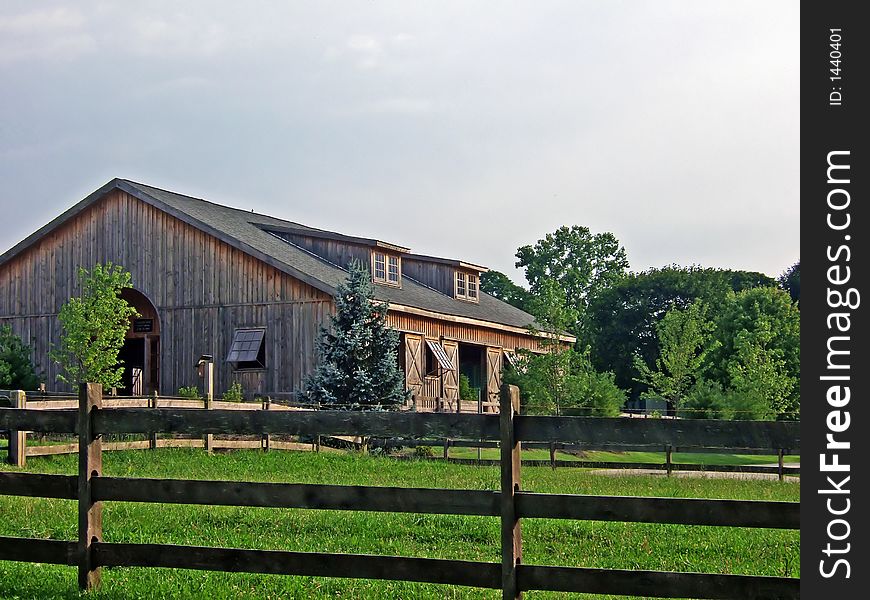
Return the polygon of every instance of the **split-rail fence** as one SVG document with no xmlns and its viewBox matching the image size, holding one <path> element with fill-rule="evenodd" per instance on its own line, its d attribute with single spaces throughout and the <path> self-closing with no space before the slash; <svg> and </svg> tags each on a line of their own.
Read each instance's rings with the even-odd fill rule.
<svg viewBox="0 0 870 600">
<path fill-rule="evenodd" d="M 799 423 L 616 419 L 519 415 L 519 394 L 514 386 L 503 386 L 499 415 L 321 411 L 260 411 L 104 408 L 100 385 L 86 384 L 80 388 L 78 409 L 46 411 L 0 407 L 0 430 L 77 434 L 80 443 L 78 476 L 0 472 L 0 494 L 78 500 L 78 541 L 0 537 L 0 559 L 77 566 L 80 589 L 99 586 L 102 567 L 165 567 L 219 571 L 397 580 L 501 589 L 504 598 L 519 598 L 525 589 L 674 598 L 799 598 L 799 579 L 787 577 L 623 570 L 523 564 L 520 519 L 544 518 L 790 529 L 799 529 L 799 502 L 623 497 L 530 493 L 521 490 L 520 442 L 592 443 L 598 445 L 737 447 L 763 449 L 799 449 Z M 102 436 L 112 434 L 145 434 L 153 432 L 202 435 L 233 434 L 337 435 L 416 438 L 451 437 L 499 442 L 501 478 L 499 491 L 433 489 L 129 478 L 102 475 Z M 102 540 L 102 502 L 115 501 L 494 516 L 501 520 L 501 563 L 391 556 L 351 555 L 151 544 L 107 543 Z"/>
</svg>

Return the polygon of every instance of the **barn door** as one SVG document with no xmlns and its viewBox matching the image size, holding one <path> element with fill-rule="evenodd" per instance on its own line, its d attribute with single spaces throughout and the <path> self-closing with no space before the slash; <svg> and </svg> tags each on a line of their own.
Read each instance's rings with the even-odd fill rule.
<svg viewBox="0 0 870 600">
<path fill-rule="evenodd" d="M 405 340 L 405 350 L 406 388 L 416 396 L 422 395 L 423 387 L 423 372 L 424 368 L 423 341 L 423 337 L 418 335 L 404 334 Z"/>
<path fill-rule="evenodd" d="M 491 405 L 483 412 L 495 412 L 499 402 L 499 396 L 501 383 L 502 361 L 502 349 L 488 347 L 486 351 L 486 370 L 487 392 L 487 400 Z"/>
<path fill-rule="evenodd" d="M 442 388 L 444 398 L 449 402 L 457 401 L 456 408 L 456 412 L 460 412 L 458 403 L 459 399 L 458 370 L 459 365 L 458 346 L 458 342 L 445 340 L 441 344 L 449 361 L 453 367 L 453 370 L 447 369 L 442 370 Z"/>
</svg>

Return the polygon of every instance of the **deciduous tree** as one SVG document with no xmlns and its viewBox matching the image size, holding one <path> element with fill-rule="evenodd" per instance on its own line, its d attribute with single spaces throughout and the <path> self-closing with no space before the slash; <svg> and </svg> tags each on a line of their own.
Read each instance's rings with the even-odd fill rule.
<svg viewBox="0 0 870 600">
<path fill-rule="evenodd" d="M 580 337 L 585 338 L 588 301 L 603 289 L 613 285 L 622 277 L 629 265 L 625 250 L 614 235 L 609 232 L 594 234 L 586 227 L 576 226 L 570 227 L 564 226 L 549 234 L 535 244 L 518 248 L 516 266 L 524 268 L 527 281 L 533 294 L 540 294 L 545 281 L 553 281 L 563 290 L 567 306 L 577 314 L 577 323 L 569 328 Z"/>
<path fill-rule="evenodd" d="M 528 290 L 510 280 L 506 275 L 498 271 L 492 270 L 481 274 L 480 279 L 480 290 L 495 297 L 522 310 L 527 310 L 530 298 L 530 294 Z"/>
<path fill-rule="evenodd" d="M 697 300 L 684 309 L 673 306 L 656 325 L 659 348 L 659 355 L 655 361 L 654 370 L 636 354 L 635 359 L 635 366 L 639 374 L 636 380 L 647 385 L 649 389 L 641 396 L 665 399 L 674 410 L 678 409 L 687 393 L 702 376 L 707 352 L 720 343 L 711 339 L 716 326 L 706 318 L 706 308 L 702 301 Z"/>
<path fill-rule="evenodd" d="M 99 263 L 90 270 L 80 267 L 78 271 L 78 280 L 81 291 L 79 296 L 72 297 L 62 307 L 58 317 L 62 327 L 60 347 L 51 350 L 51 357 L 61 365 L 61 371 L 57 378 L 74 386 L 84 382 L 101 383 L 105 389 L 121 385 L 124 367 L 118 362 L 118 354 L 123 346 L 130 319 L 138 315 L 137 311 L 119 296 L 123 289 L 132 287 L 130 273 L 120 266 L 108 262 L 104 265 Z"/>
</svg>

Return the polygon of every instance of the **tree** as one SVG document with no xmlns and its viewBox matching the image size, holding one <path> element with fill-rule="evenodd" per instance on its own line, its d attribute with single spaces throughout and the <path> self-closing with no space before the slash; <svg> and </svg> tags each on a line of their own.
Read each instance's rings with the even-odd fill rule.
<svg viewBox="0 0 870 600">
<path fill-rule="evenodd" d="M 793 302 L 799 303 L 800 299 L 800 259 L 798 261 L 788 268 L 777 280 L 777 281 L 781 288 L 788 292 Z"/>
<path fill-rule="evenodd" d="M 11 327 L 5 325 L 0 327 L 0 388 L 9 389 L 36 390 L 42 381 L 37 374 L 31 359 L 31 350 L 19 337 L 13 334 Z"/>
<path fill-rule="evenodd" d="M 743 329 L 735 339 L 735 354 L 728 363 L 727 368 L 733 392 L 734 419 L 750 420 L 769 420 L 781 416 L 795 418 L 794 411 L 800 408 L 794 403 L 793 394 L 798 385 L 798 379 L 788 373 L 782 349 L 770 346 L 775 338 L 768 322 L 763 322 L 753 333 Z"/>
<path fill-rule="evenodd" d="M 639 356 L 635 355 L 635 366 L 639 374 L 637 381 L 646 384 L 649 388 L 641 397 L 660 398 L 666 400 L 674 410 L 678 409 L 687 393 L 702 376 L 707 353 L 711 348 L 711 338 L 716 326 L 706 318 L 706 308 L 702 301 L 697 300 L 683 310 L 673 306 L 655 326 L 659 343 L 659 355 L 655 362 L 656 369 L 652 370 Z"/>
<path fill-rule="evenodd" d="M 524 350 L 518 350 L 519 368 L 506 370 L 503 380 L 520 388 L 524 412 L 531 414 L 563 414 L 567 411 L 577 414 L 591 414 L 595 416 L 616 416 L 625 401 L 625 393 L 614 384 L 612 373 L 598 373 L 592 368 L 588 350 L 580 352 L 562 342 L 560 338 L 565 332 L 566 325 L 576 321 L 576 312 L 566 305 L 564 293 L 554 281 L 544 281 L 541 286 L 540 293 L 532 299 L 530 308 L 535 318 L 535 324 L 530 327 L 533 333 L 541 337 L 545 353 L 539 354 Z"/>
<path fill-rule="evenodd" d="M 717 317 L 717 338 L 721 344 L 708 354 L 708 376 L 723 384 L 736 389 L 740 386 L 748 386 L 756 390 L 762 389 L 757 381 L 758 372 L 765 372 L 764 378 L 779 377 L 779 373 L 797 383 L 800 377 L 800 313 L 787 292 L 775 287 L 749 289 L 730 294 Z M 778 392 L 769 398 L 773 410 L 784 417 L 786 413 L 793 417 L 799 412 L 799 387 L 795 384 L 788 387 L 787 399 L 779 399 Z M 735 364 L 744 365 L 736 371 Z"/>
<path fill-rule="evenodd" d="M 618 385 L 631 390 L 632 397 L 638 398 L 644 386 L 636 381 L 638 375 L 633 358 L 638 354 L 646 364 L 653 365 L 659 354 L 656 325 L 671 307 L 685 308 L 700 298 L 708 308 L 708 317 L 715 321 L 729 300 L 728 293 L 761 286 L 774 286 L 774 280 L 760 273 L 673 265 L 667 267 L 628 274 L 611 286 L 600 290 L 590 301 L 588 313 L 588 337 L 592 350 L 593 365 L 600 371 L 613 371 Z"/>
<path fill-rule="evenodd" d="M 330 318 L 330 328 L 322 328 L 317 343 L 320 362 L 306 382 L 306 392 L 310 400 L 352 410 L 373 409 L 395 409 L 409 397 L 409 392 L 404 389 L 404 375 L 398 365 L 399 333 L 386 326 L 387 304 L 374 301 L 374 289 L 368 269 L 356 260 L 349 265 L 347 280 L 339 286 L 335 297 L 336 313 Z"/>
<path fill-rule="evenodd" d="M 588 301 L 601 291 L 619 281 L 629 266 L 625 250 L 614 235 L 608 232 L 593 235 L 588 228 L 576 225 L 572 227 L 563 226 L 540 240 L 533 246 L 529 245 L 518 248 L 516 267 L 523 267 L 532 293 L 539 294 L 545 282 L 553 281 L 563 290 L 567 306 L 576 312 L 578 322 L 569 328 L 582 338 L 585 332 Z"/>
<path fill-rule="evenodd" d="M 527 310 L 530 294 L 526 289 L 510 280 L 506 275 L 500 272 L 492 270 L 481 274 L 480 279 L 480 290 L 492 296 L 516 307 L 522 310 Z"/>
<path fill-rule="evenodd" d="M 62 327 L 60 348 L 51 350 L 51 358 L 60 364 L 62 370 L 57 379 L 75 386 L 83 382 L 101 383 L 105 389 L 121 385 L 124 368 L 118 361 L 118 354 L 123 346 L 130 319 L 138 315 L 137 311 L 120 297 L 121 290 L 132 287 L 130 273 L 120 266 L 108 262 L 104 265 L 98 264 L 89 271 L 81 266 L 78 271 L 78 280 L 82 294 L 71 298 L 63 305 L 58 317 Z"/>
</svg>

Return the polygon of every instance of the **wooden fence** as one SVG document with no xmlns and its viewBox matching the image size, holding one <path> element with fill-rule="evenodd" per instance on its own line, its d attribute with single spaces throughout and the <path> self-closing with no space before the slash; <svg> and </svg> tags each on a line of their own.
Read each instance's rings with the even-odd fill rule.
<svg viewBox="0 0 870 600">
<path fill-rule="evenodd" d="M 729 448 L 702 446 L 666 446 L 657 448 L 649 445 L 635 446 L 614 442 L 603 444 L 548 442 L 528 442 L 522 445 L 524 449 L 540 449 L 549 450 L 549 459 L 522 459 L 522 466 L 561 468 L 630 469 L 665 471 L 669 477 L 674 471 L 743 473 L 777 476 L 780 481 L 787 475 L 800 475 L 799 465 L 786 465 L 784 457 L 799 451 L 793 448 L 766 449 L 752 448 Z M 450 456 L 450 448 L 492 449 L 498 447 L 498 443 L 476 440 L 442 439 L 438 440 L 418 439 L 385 438 L 371 440 L 368 446 L 381 448 L 430 447 L 441 450 L 441 456 L 425 457 L 435 460 L 446 460 L 454 464 L 498 466 L 499 460 L 475 458 L 456 458 Z M 689 452 L 695 453 L 726 454 L 777 455 L 777 466 L 755 465 L 683 463 L 674 462 L 674 454 Z M 597 450 L 627 452 L 663 452 L 664 462 L 632 462 L 556 459 L 556 451 L 593 451 Z"/>
<path fill-rule="evenodd" d="M 520 521 L 529 518 L 569 519 L 791 529 L 799 528 L 799 503 L 758 501 L 623 497 L 528 493 L 521 490 L 520 442 L 612 443 L 616 440 L 636 446 L 689 446 L 799 449 L 799 423 L 737 422 L 520 416 L 518 389 L 508 385 L 502 389 L 500 415 L 335 412 L 259 411 L 104 408 L 99 385 L 82 385 L 78 410 L 44 410 L 0 408 L 0 430 L 75 433 L 79 439 L 79 476 L 46 475 L 15 472 L 0 472 L 0 494 L 77 500 L 79 509 L 78 541 L 0 537 L 0 559 L 77 566 L 81 590 L 99 585 L 101 567 L 166 567 L 222 571 L 397 580 L 502 589 L 504 598 L 519 598 L 525 589 L 664 597 L 724 598 L 799 598 L 799 579 L 782 577 L 601 569 L 523 564 Z M 243 434 L 336 435 L 421 438 L 452 437 L 499 442 L 501 475 L 499 491 L 429 489 L 128 478 L 102 476 L 102 436 L 109 434 L 141 434 L 155 431 L 199 435 L 232 433 Z M 388 556 L 352 555 L 102 542 L 102 502 L 119 501 L 495 516 L 501 520 L 501 563 Z"/>
<path fill-rule="evenodd" d="M 785 465 L 784 457 L 797 451 L 789 447 L 775 449 L 690 447 L 684 446 L 655 448 L 648 445 L 633 447 L 620 441 L 609 441 L 605 446 L 586 443 L 532 442 L 524 443 L 524 449 L 549 449 L 549 460 L 522 460 L 522 466 L 548 466 L 554 468 L 636 469 L 662 471 L 669 475 L 679 471 L 704 472 L 720 472 L 777 476 L 782 481 L 786 475 L 800 475 L 800 466 Z M 306 443 L 274 439 L 268 434 L 261 436 L 249 436 L 245 439 L 219 439 L 209 436 L 192 439 L 161 439 L 152 434 L 148 440 L 103 442 L 103 451 L 165 448 L 204 448 L 209 451 L 233 449 L 294 450 L 321 450 L 319 439 Z M 104 396 L 103 408 L 184 408 L 244 410 L 316 410 L 312 404 L 276 403 L 267 398 L 254 402 L 237 402 L 215 401 L 209 403 L 204 400 L 154 394 L 150 396 Z M 443 459 L 453 463 L 482 466 L 499 466 L 499 460 L 456 458 L 450 456 L 450 448 L 497 449 L 500 443 L 492 441 L 452 439 L 406 439 L 393 437 L 368 440 L 369 448 L 435 447 L 441 450 L 440 455 L 428 457 L 437 460 Z M 655 463 L 575 460 L 558 460 L 555 452 L 572 450 L 639 451 L 658 451 L 663 453 L 664 461 Z M 674 455 L 682 452 L 748 454 L 777 454 L 777 465 L 696 464 L 673 462 Z M 26 396 L 23 391 L 0 391 L 0 406 L 13 404 L 19 408 L 54 410 L 78 407 L 78 397 L 62 394 L 47 395 L 36 393 Z M 78 453 L 78 442 L 28 445 L 26 435 L 15 431 L 15 440 L 8 448 L 10 464 L 24 467 L 27 457 Z M 440 404 L 443 399 L 428 399 L 437 403 L 431 406 L 422 406 L 416 397 L 410 408 L 419 412 L 455 412 Z M 361 441 L 344 437 L 334 441 L 351 447 L 360 445 Z"/>
</svg>

